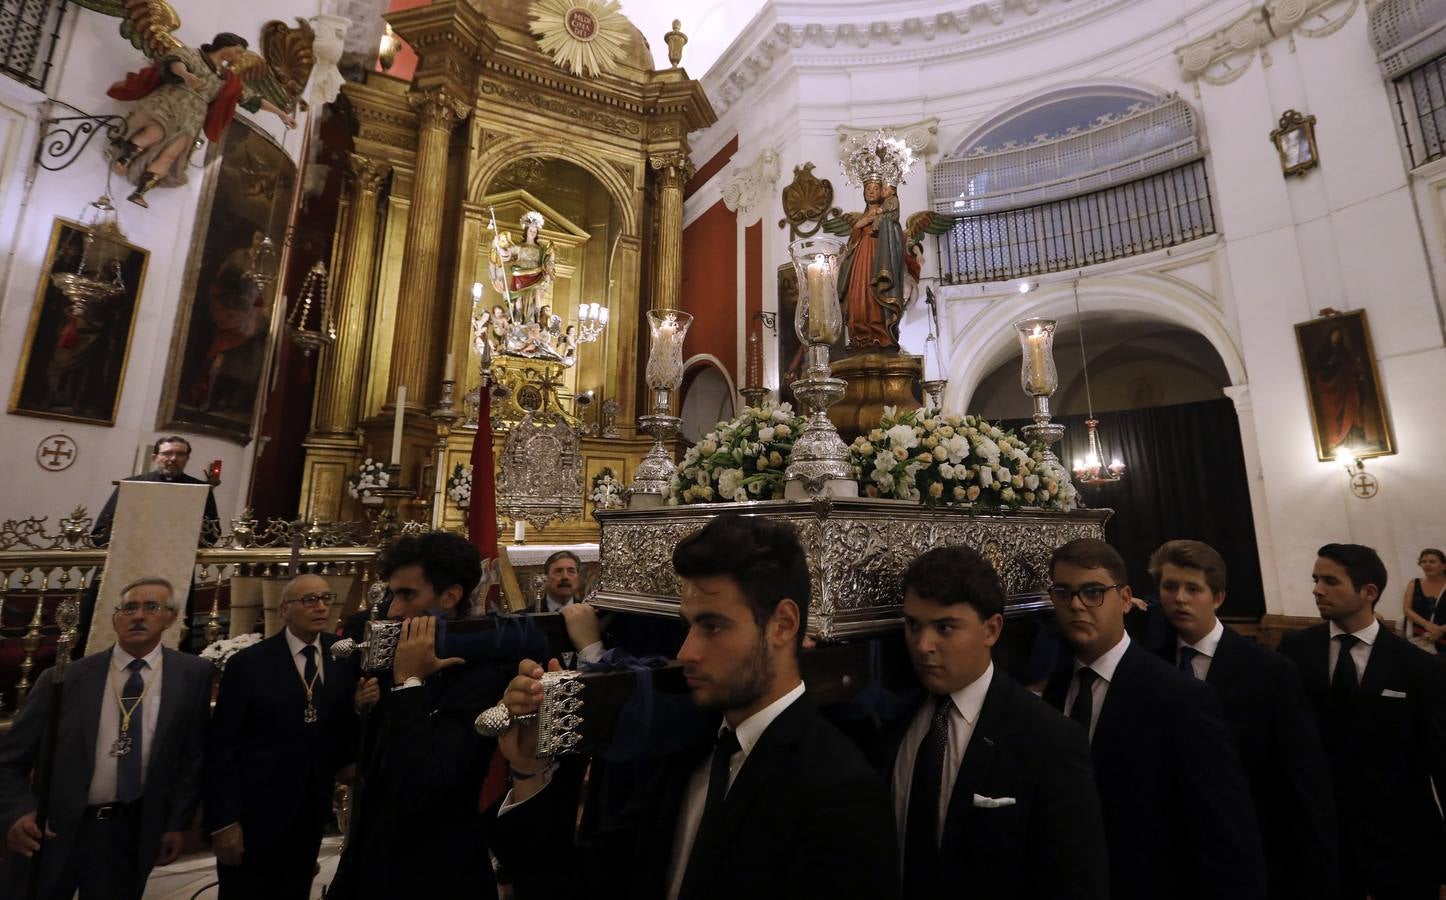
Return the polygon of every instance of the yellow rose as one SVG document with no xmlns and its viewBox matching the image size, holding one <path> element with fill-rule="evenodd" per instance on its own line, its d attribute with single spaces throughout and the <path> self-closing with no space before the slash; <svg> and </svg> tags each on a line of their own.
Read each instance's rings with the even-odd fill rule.
<svg viewBox="0 0 1446 900">
<path fill-rule="evenodd" d="M 943 490 L 943 485 L 939 482 L 935 482 L 930 485 L 928 491 L 930 496 L 934 498 L 938 498 L 942 496 Z"/>
</svg>

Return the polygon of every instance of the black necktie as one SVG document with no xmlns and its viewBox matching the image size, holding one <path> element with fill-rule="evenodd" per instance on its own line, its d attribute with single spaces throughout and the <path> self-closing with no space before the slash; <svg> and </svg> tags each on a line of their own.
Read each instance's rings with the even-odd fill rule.
<svg viewBox="0 0 1446 900">
<path fill-rule="evenodd" d="M 1178 662 L 1178 668 L 1182 671 L 1194 677 L 1193 660 L 1201 652 L 1190 646 L 1181 646 L 1178 650 L 1179 657 Z"/>
<path fill-rule="evenodd" d="M 1335 638 L 1339 646 L 1338 655 L 1331 682 L 1332 692 L 1338 701 L 1346 703 L 1353 701 L 1358 691 L 1359 683 L 1355 663 L 1350 650 L 1360 639 L 1350 634 L 1342 634 Z"/>
<path fill-rule="evenodd" d="M 128 728 L 121 735 L 130 737 L 130 750 L 117 758 L 117 802 L 130 803 L 140 799 L 143 789 L 144 776 L 142 761 L 144 721 L 143 697 L 145 685 L 140 671 L 148 665 L 143 659 L 133 659 L 126 667 L 131 671 L 122 689 L 122 702 L 126 708 L 131 710 Z"/>
<path fill-rule="evenodd" d="M 312 685 L 317 677 L 316 649 L 315 645 L 306 645 L 301 651 L 305 657 L 303 678 L 307 685 Z"/>
<path fill-rule="evenodd" d="M 1086 666 L 1077 670 L 1078 688 L 1074 702 L 1069 712 L 1069 717 L 1089 731 L 1093 712 L 1092 684 L 1100 677 L 1092 668 Z"/>
<path fill-rule="evenodd" d="M 934 875 L 938 854 L 938 816 L 942 790 L 942 777 L 949 736 L 949 721 L 952 699 L 948 694 L 935 697 L 935 709 L 927 732 L 920 742 L 914 760 L 905 830 L 904 896 L 913 897 L 932 892 L 935 882 Z"/>
<path fill-rule="evenodd" d="M 688 896 L 690 879 L 701 877 L 693 874 L 693 867 L 711 838 L 711 832 L 717 829 L 721 820 L 724 803 L 729 788 L 731 757 L 742 749 L 734 731 L 726 727 L 717 737 L 711 760 L 709 779 L 704 811 L 695 834 L 680 890 L 680 896 Z"/>
</svg>

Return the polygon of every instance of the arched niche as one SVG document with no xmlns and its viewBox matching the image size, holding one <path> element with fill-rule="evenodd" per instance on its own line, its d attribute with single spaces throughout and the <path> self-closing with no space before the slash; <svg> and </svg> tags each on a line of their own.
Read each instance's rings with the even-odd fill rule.
<svg viewBox="0 0 1446 900">
<path fill-rule="evenodd" d="M 725 368 L 717 358 L 709 354 L 700 354 L 687 360 L 680 395 L 679 414 L 682 421 L 680 436 L 691 444 L 695 444 L 720 421 L 730 420 L 737 414 L 734 385 Z"/>
</svg>

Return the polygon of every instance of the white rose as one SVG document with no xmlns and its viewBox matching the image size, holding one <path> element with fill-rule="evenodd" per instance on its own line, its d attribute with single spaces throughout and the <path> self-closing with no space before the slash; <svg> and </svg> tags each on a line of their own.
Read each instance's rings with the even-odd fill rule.
<svg viewBox="0 0 1446 900">
<path fill-rule="evenodd" d="M 901 424 L 893 426 L 887 430 L 886 435 L 895 448 L 909 449 L 918 445 L 919 441 L 918 434 L 914 426 Z"/>
<path fill-rule="evenodd" d="M 766 443 L 774 441 L 776 429 L 772 427 L 765 427 L 759 430 L 758 436 L 760 441 Z"/>
<path fill-rule="evenodd" d="M 1037 490 L 1040 484 L 1040 480 L 1038 476 L 1034 474 L 1030 474 L 1024 478 L 1024 485 L 1028 490 L 1033 491 Z"/>
</svg>

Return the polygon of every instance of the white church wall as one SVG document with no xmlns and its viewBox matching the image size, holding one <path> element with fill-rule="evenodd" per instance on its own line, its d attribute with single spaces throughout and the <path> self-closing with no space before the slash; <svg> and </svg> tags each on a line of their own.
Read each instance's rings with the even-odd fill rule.
<svg viewBox="0 0 1446 900">
<path fill-rule="evenodd" d="M 0 518 L 50 515 L 52 522 L 82 504 L 94 515 L 108 496 L 112 481 L 149 467 L 149 456 L 138 449 L 158 437 L 157 416 L 205 172 L 199 168 L 205 153 L 196 152 L 187 185 L 149 192 L 149 210 L 124 201 L 131 187 L 114 178 L 110 188 L 126 238 L 150 253 L 113 427 L 6 413 L 0 423 Z M 0 77 L 0 234 L 6 235 L 0 285 L 0 383 L 8 399 L 18 377 L 22 351 L 54 220 L 58 216 L 74 219 L 105 187 L 104 135 L 97 136 L 74 163 L 59 173 L 33 168 L 44 97 Z M 120 20 L 71 5 L 46 94 L 94 115 L 124 114 L 125 106 L 104 96 L 109 85 L 148 63 L 117 31 Z M 256 50 L 262 25 L 273 18 L 287 21 L 325 11 L 322 2 L 254 0 L 242 6 L 194 0 L 174 2 L 182 23 L 176 34 L 186 45 L 197 46 L 222 30 L 242 34 Z M 189 472 L 199 477 L 211 459 L 223 460 L 222 484 L 214 491 L 223 521 L 237 513 L 250 480 L 254 446 L 181 431 L 194 445 Z M 59 474 L 45 471 L 34 461 L 38 442 L 51 433 L 69 436 L 79 448 L 76 464 Z M 282 144 L 294 160 L 301 152 L 306 116 L 298 113 L 300 127 L 289 133 L 274 115 L 240 111 Z M 52 116 L 75 115 L 57 106 Z"/>
<path fill-rule="evenodd" d="M 1351 14 L 1337 29 L 1271 40 L 1263 52 L 1231 61 L 1246 70 L 1230 83 L 1184 82 L 1176 50 L 1229 24 L 1247 9 L 1237 2 L 1122 0 L 1091 5 L 1048 3 L 1002 7 L 996 21 L 974 20 L 968 33 L 874 30 L 865 38 L 827 37 L 858 10 L 839 13 L 770 4 L 703 80 L 722 112 L 718 126 L 694 137 L 695 147 L 709 147 L 740 135 L 739 158 L 751 159 L 762 144 L 779 149 L 785 185 L 794 165 L 809 159 L 835 184 L 838 205 L 848 210 L 857 202 L 838 173 L 835 128 L 898 125 L 936 116 L 939 147 L 949 151 L 991 116 L 1049 88 L 1100 80 L 1181 93 L 1199 113 L 1219 236 L 1159 254 L 1085 268 L 1080 274 L 1090 308 L 1173 321 L 1206 334 L 1231 370 L 1248 467 L 1269 612 L 1314 616 L 1308 573 L 1319 544 L 1350 539 L 1378 547 L 1392 574 L 1392 596 L 1414 575 L 1417 550 L 1446 542 L 1437 532 L 1446 489 L 1430 472 L 1446 432 L 1434 398 L 1446 369 L 1437 281 L 1446 270 L 1446 163 L 1427 168 L 1409 181 L 1397 134 L 1394 97 L 1376 66 L 1363 7 L 1338 6 L 1329 15 Z M 1294 327 L 1326 307 L 1367 310 L 1399 453 L 1366 464 L 1383 482 L 1380 496 L 1367 502 L 1351 496 L 1341 466 L 1317 461 Z M 1039 276 L 1040 290 L 1021 297 L 1011 283 L 941 288 L 950 373 L 949 404 L 963 406 L 980 378 L 1014 352 L 1009 324 L 1029 310 L 1050 309 L 1067 318 L 1067 284 L 1077 273 Z M 1269 133 L 1289 107 L 1316 116 L 1321 165 L 1299 178 L 1284 179 Z M 899 191 L 904 215 L 927 206 L 927 170 L 934 157 Z M 923 311 L 916 309 L 904 321 L 904 347 L 916 353 L 923 348 Z M 766 228 L 767 270 L 787 259 L 786 235 Z M 783 215 L 776 192 L 765 223 Z M 1381 612 L 1394 618 L 1399 600 L 1389 597 Z M 927 4 L 906 11 L 929 22 Z M 776 302 L 770 282 L 764 308 Z M 870 16 L 888 19 L 882 4 Z"/>
</svg>

